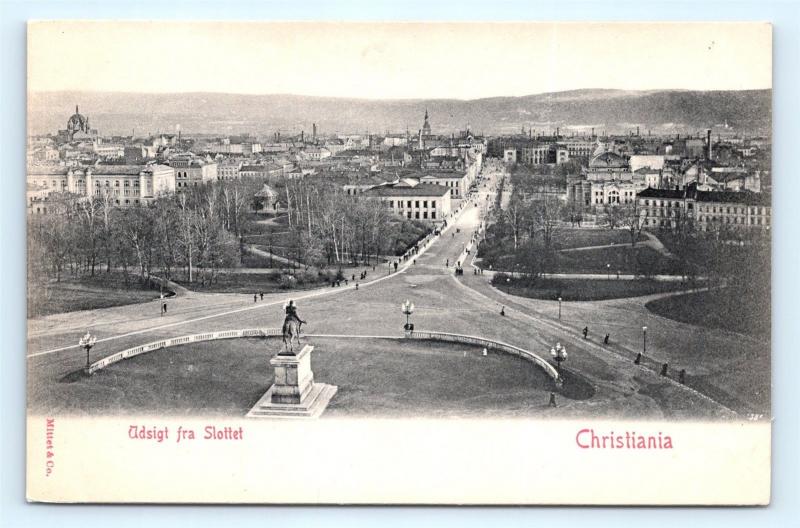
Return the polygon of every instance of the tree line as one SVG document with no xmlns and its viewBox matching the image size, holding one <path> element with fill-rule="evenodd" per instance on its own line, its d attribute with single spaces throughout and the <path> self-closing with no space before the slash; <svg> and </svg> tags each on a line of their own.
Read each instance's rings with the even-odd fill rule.
<svg viewBox="0 0 800 528">
<path fill-rule="evenodd" d="M 269 229 L 255 222 L 252 210 L 260 208 L 260 199 L 254 196 L 264 183 L 254 180 L 217 181 L 179 193 L 160 196 L 146 204 L 124 208 L 115 207 L 113 195 L 80 196 L 67 193 L 52 194 L 48 202 L 48 215 L 30 215 L 28 225 L 29 273 L 33 282 L 50 280 L 61 281 L 64 277 L 93 276 L 101 272 L 120 271 L 126 282 L 137 279 L 144 284 L 156 273 L 161 277 L 206 285 L 227 268 L 238 266 L 243 260 L 246 236 L 265 232 Z M 430 231 L 431 225 L 414 220 L 400 219 L 380 202 L 363 196 L 346 194 L 338 187 L 323 180 L 300 179 L 273 182 L 279 203 L 278 214 L 285 216 L 286 225 L 278 240 L 292 249 L 290 257 L 308 267 L 341 266 L 349 262 L 372 263 L 383 254 L 401 254 Z"/>
</svg>

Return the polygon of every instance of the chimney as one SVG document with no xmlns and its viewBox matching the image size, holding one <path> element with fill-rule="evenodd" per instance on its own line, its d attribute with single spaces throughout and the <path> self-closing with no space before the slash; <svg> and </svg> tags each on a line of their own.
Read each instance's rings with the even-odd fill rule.
<svg viewBox="0 0 800 528">
<path fill-rule="evenodd" d="M 707 129 L 707 158 L 708 160 L 712 160 L 712 153 L 713 155 L 712 148 L 711 129 Z"/>
<path fill-rule="evenodd" d="M 591 129 L 591 137 L 594 138 L 595 136 L 595 129 L 593 126 Z"/>
<path fill-rule="evenodd" d="M 316 141 L 317 131 L 317 127 L 316 123 L 313 123 L 312 125 L 313 129 L 312 127 L 313 133 L 312 131 L 313 136 L 312 136 L 314 141 Z"/>
<path fill-rule="evenodd" d="M 636 133 L 637 137 L 640 136 L 640 127 L 637 125 Z"/>
<path fill-rule="evenodd" d="M 560 129 L 561 128 L 557 127 L 556 132 L 556 140 L 559 137 L 560 133 Z"/>
<path fill-rule="evenodd" d="M 301 130 L 301 143 L 304 143 L 304 130 Z"/>
</svg>

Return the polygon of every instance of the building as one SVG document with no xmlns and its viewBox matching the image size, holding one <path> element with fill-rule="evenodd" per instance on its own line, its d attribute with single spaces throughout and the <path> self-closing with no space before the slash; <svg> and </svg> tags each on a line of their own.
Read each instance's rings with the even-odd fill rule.
<svg viewBox="0 0 800 528">
<path fill-rule="evenodd" d="M 701 191 L 694 184 L 685 190 L 646 189 L 637 195 L 638 207 L 644 219 L 644 228 L 676 228 L 681 221 L 690 220 L 696 228 L 702 231 L 726 229 L 738 230 L 747 229 L 758 229 L 767 232 L 771 227 L 771 204 L 769 195 L 750 192 Z"/>
<path fill-rule="evenodd" d="M 217 163 L 192 156 L 182 155 L 173 157 L 169 161 L 169 165 L 174 168 L 176 181 L 177 191 L 181 192 L 189 187 L 195 187 L 212 182 L 217 180 Z"/>
<path fill-rule="evenodd" d="M 147 165 L 95 165 L 87 167 L 62 167 L 58 166 L 46 167 L 29 167 L 27 180 L 34 199 L 29 201 L 29 212 L 42 214 L 46 213 L 46 203 L 53 193 L 69 193 L 83 197 L 111 197 L 115 206 L 123 207 L 145 204 L 160 195 L 176 192 L 176 178 L 174 168 L 164 165 L 151 164 Z"/>
<path fill-rule="evenodd" d="M 611 151 L 606 151 L 592 157 L 585 172 L 586 179 L 590 181 L 629 180 L 632 178 L 630 170 L 629 164 L 626 158 Z"/>
<path fill-rule="evenodd" d="M 221 159 L 217 164 L 217 178 L 220 180 L 236 180 L 240 178 L 240 169 L 244 163 L 241 160 L 234 158 Z"/>
<path fill-rule="evenodd" d="M 283 175 L 283 169 L 278 164 L 242 164 L 239 169 L 239 174 L 240 178 L 249 178 L 266 179 L 282 177 Z"/>
<path fill-rule="evenodd" d="M 441 172 L 426 174 L 419 179 L 421 184 L 432 184 L 446 187 L 450 192 L 451 199 L 463 199 L 468 193 L 471 182 L 468 173 L 459 171 L 453 172 Z"/>
<path fill-rule="evenodd" d="M 517 149 L 515 148 L 508 147 L 503 149 L 503 159 L 505 163 L 512 164 L 517 164 Z"/>
<path fill-rule="evenodd" d="M 277 194 L 269 185 L 265 183 L 261 190 L 260 190 L 254 194 L 254 205 L 253 212 L 260 213 L 276 213 L 279 209 L 279 203 L 277 199 Z"/>
<path fill-rule="evenodd" d="M 591 200 L 591 206 L 598 209 L 601 209 L 606 206 L 635 204 L 637 192 L 642 190 L 642 186 L 638 186 L 632 182 L 614 181 L 607 181 L 605 182 L 591 182 L 590 192 Z"/>
<path fill-rule="evenodd" d="M 363 196 L 379 199 L 390 209 L 397 214 L 408 219 L 428 220 L 437 223 L 443 221 L 451 212 L 451 205 L 450 192 L 446 187 L 423 183 L 418 183 L 413 180 L 398 180 L 375 186 L 363 192 Z"/>
<path fill-rule="evenodd" d="M 61 143 L 84 140 L 94 140 L 98 135 L 97 130 L 90 127 L 88 116 L 81 115 L 77 104 L 74 111 L 76 112 L 68 119 L 67 125 L 65 130 L 59 130 L 57 136 Z"/>
<path fill-rule="evenodd" d="M 528 165 L 542 165 L 551 163 L 553 157 L 551 154 L 553 150 L 551 144 L 545 143 L 534 142 L 529 145 L 522 148 L 521 151 L 521 162 Z"/>
</svg>

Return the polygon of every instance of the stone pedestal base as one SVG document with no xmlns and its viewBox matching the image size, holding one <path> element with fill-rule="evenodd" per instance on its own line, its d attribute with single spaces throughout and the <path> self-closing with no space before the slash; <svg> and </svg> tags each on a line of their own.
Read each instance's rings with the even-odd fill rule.
<svg viewBox="0 0 800 528">
<path fill-rule="evenodd" d="M 275 379 L 273 384 L 250 411 L 246 417 L 316 417 L 320 416 L 337 390 L 336 386 L 319 383 L 314 383 L 314 379 L 310 361 L 313 347 L 307 345 L 295 356 L 279 355 L 271 359 L 270 364 L 274 367 Z"/>
</svg>

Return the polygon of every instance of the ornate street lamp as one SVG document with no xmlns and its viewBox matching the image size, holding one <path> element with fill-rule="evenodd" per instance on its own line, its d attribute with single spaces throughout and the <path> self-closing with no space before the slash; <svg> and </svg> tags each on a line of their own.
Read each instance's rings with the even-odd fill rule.
<svg viewBox="0 0 800 528">
<path fill-rule="evenodd" d="M 405 300 L 405 302 L 401 304 L 402 313 L 406 315 L 406 323 L 404 327 L 405 331 L 409 331 L 413 330 L 413 325 L 410 324 L 409 320 L 411 313 L 412 315 L 416 306 L 408 300 Z"/>
<path fill-rule="evenodd" d="M 562 362 L 567 360 L 568 355 L 565 348 L 558 341 L 553 349 L 552 347 L 550 351 L 551 357 L 556 361 L 557 367 L 557 371 L 560 378 L 560 366 Z"/>
<path fill-rule="evenodd" d="M 86 370 L 88 373 L 90 366 L 90 358 L 89 356 L 91 348 L 95 345 L 96 341 L 96 337 L 91 334 L 87 330 L 87 332 L 79 341 L 79 346 L 86 349 Z"/>
<path fill-rule="evenodd" d="M 642 328 L 643 334 L 643 354 L 646 354 L 646 338 L 647 326 L 643 326 Z"/>
</svg>

